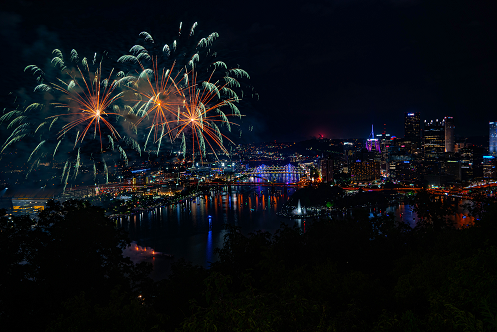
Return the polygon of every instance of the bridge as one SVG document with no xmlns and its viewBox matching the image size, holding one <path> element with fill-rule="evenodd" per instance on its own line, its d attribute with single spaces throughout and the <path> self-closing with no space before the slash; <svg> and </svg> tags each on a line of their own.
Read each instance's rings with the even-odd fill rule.
<svg viewBox="0 0 497 332">
<path fill-rule="evenodd" d="M 224 183 L 226 185 L 247 185 L 270 186 L 299 186 L 299 180 L 307 175 L 305 169 L 289 164 L 282 166 L 269 166 L 264 164 L 257 167 L 248 169 L 239 176 L 231 180 Z"/>
<path fill-rule="evenodd" d="M 275 175 L 286 174 L 291 175 L 306 176 L 306 170 L 302 168 L 294 166 L 295 165 L 288 164 L 284 166 L 268 166 L 264 164 L 250 169 L 242 173 L 245 175 L 264 177 L 264 175 Z"/>
<path fill-rule="evenodd" d="M 301 184 L 292 182 L 293 183 L 289 183 L 265 182 L 242 182 L 230 181 L 228 182 L 206 182 L 202 183 L 202 185 L 207 186 L 221 186 L 219 187 L 226 186 L 254 186 L 275 187 L 297 187 Z"/>
<path fill-rule="evenodd" d="M 431 195 L 448 197 L 456 199 L 465 199 L 469 200 L 473 199 L 475 195 L 469 192 L 469 188 L 449 189 L 434 188 L 430 189 L 430 188 L 425 190 Z M 414 192 L 416 193 L 424 189 L 421 188 L 412 187 L 384 188 L 379 188 L 357 187 L 342 187 L 342 189 L 347 190 L 354 191 L 362 189 L 366 192 L 396 192 L 403 193 Z M 489 188 L 481 185 L 481 187 L 477 187 L 478 189 L 483 188 Z M 476 188 L 475 186 L 471 189 Z"/>
</svg>

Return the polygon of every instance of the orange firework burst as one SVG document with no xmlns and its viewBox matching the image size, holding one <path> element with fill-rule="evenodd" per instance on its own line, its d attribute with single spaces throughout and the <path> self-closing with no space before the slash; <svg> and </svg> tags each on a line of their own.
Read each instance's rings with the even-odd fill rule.
<svg viewBox="0 0 497 332">
<path fill-rule="evenodd" d="M 197 84 L 197 76 L 194 70 L 192 70 L 184 76 L 186 77 L 191 76 L 188 87 L 184 89 L 186 96 L 181 106 L 178 110 L 175 120 L 168 122 L 176 125 L 165 134 L 174 133 L 173 139 L 177 139 L 181 134 L 183 137 L 182 147 L 186 152 L 185 132 L 190 132 L 192 143 L 192 156 L 194 159 L 195 151 L 199 152 L 201 159 L 206 150 L 206 144 L 208 145 L 217 158 L 215 147 L 221 149 L 224 153 L 229 154 L 226 148 L 223 144 L 223 138 L 233 143 L 227 136 L 221 133 L 219 126 L 224 125 L 231 131 L 231 125 L 238 125 L 228 120 L 228 116 L 235 116 L 242 117 L 233 103 L 240 101 L 234 92 L 228 86 L 228 81 L 221 86 L 219 82 L 211 83 L 214 72 L 214 70 L 207 81 Z M 219 109 L 224 106 L 228 106 L 232 109 L 232 114 L 226 114 Z"/>
<path fill-rule="evenodd" d="M 172 64 L 171 68 L 166 70 L 165 68 L 159 69 L 157 63 L 156 59 L 152 61 L 152 69 L 145 69 L 141 62 L 138 61 L 142 71 L 135 83 L 129 86 L 130 90 L 134 91 L 135 95 L 139 97 L 135 102 L 143 103 L 137 112 L 141 116 L 135 125 L 139 124 L 147 117 L 151 117 L 151 123 L 150 130 L 154 129 L 154 140 L 158 140 L 158 130 L 164 123 L 167 128 L 167 132 L 170 133 L 171 129 L 169 125 L 171 117 L 176 115 L 177 108 L 183 104 L 183 96 L 182 89 L 178 87 L 176 81 L 182 71 L 177 72 L 173 78 L 172 74 L 174 69 L 175 63 Z M 141 81 L 145 83 L 140 87 Z"/>
<path fill-rule="evenodd" d="M 102 74 L 101 63 L 94 73 L 90 72 L 87 62 L 83 61 L 88 73 L 86 77 L 78 66 L 75 75 L 67 70 L 65 72 L 72 78 L 68 84 L 61 79 L 57 79 L 64 85 L 52 83 L 53 88 L 63 93 L 67 98 L 67 102 L 53 103 L 56 108 L 67 108 L 70 114 L 61 114 L 49 117 L 52 118 L 63 116 L 75 116 L 78 118 L 63 126 L 59 133 L 59 138 L 66 134 L 70 130 L 84 124 L 84 128 L 78 132 L 75 144 L 83 140 L 90 128 L 94 127 L 94 136 L 98 133 L 102 151 L 102 138 L 101 121 L 109 130 L 113 137 L 120 138 L 118 131 L 113 126 L 105 117 L 112 115 L 121 116 L 119 113 L 109 112 L 108 109 L 115 101 L 121 97 L 122 93 L 113 94 L 117 84 L 116 80 L 111 81 L 113 69 L 110 73 L 108 77 L 102 80 Z"/>
</svg>

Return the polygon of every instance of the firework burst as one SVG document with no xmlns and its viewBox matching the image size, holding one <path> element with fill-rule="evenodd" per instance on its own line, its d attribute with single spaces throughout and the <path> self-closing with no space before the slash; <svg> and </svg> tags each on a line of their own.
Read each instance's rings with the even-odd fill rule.
<svg viewBox="0 0 497 332">
<path fill-rule="evenodd" d="M 238 125 L 234 122 L 229 120 L 229 117 L 236 117 L 240 118 L 242 116 L 235 104 L 239 101 L 238 97 L 230 87 L 238 82 L 231 77 L 227 77 L 221 85 L 221 81 L 210 82 L 215 73 L 215 68 L 207 80 L 197 83 L 197 73 L 192 69 L 189 74 L 190 78 L 188 87 L 185 90 L 183 106 L 179 107 L 175 119 L 168 122 L 167 125 L 171 124 L 171 130 L 165 134 L 174 133 L 173 139 L 181 137 L 183 153 L 186 153 L 187 146 L 185 136 L 190 135 L 191 141 L 192 160 L 197 153 L 201 159 L 205 156 L 208 147 L 214 154 L 217 159 L 216 148 L 226 154 L 230 154 L 224 145 L 224 140 L 234 144 L 226 135 L 221 132 L 220 127 L 224 127 L 230 132 L 233 125 Z M 231 113 L 226 113 L 221 110 L 222 107 L 230 109 Z"/>
<path fill-rule="evenodd" d="M 220 153 L 230 155 L 225 143 L 233 143 L 228 133 L 238 126 L 236 120 L 242 117 L 237 105 L 243 96 L 242 81 L 251 77 L 241 68 L 229 68 L 224 62 L 217 60 L 217 53 L 210 50 L 219 35 L 214 32 L 198 40 L 195 36 L 196 23 L 188 30 L 180 26 L 177 37 L 172 43 L 159 46 L 148 32 L 139 33 L 144 45 L 135 45 L 130 50 L 131 54 L 120 57 L 117 62 L 127 71 L 106 70 L 102 64 L 103 57 L 84 58 L 80 60 L 77 52 L 72 50 L 66 62 L 61 50 L 54 50 L 51 63 L 56 70 L 50 69 L 46 72 L 34 65 L 26 66 L 25 71 L 36 77 L 36 102 L 21 105 L 4 113 L 0 118 L 0 122 L 6 123 L 9 136 L 0 149 L 0 154 L 16 145 L 27 149 L 28 174 L 42 164 L 61 171 L 60 181 L 64 186 L 84 173 L 92 173 L 95 181 L 99 172 L 103 171 L 103 178 L 108 181 L 114 160 L 120 159 L 126 166 L 130 158 L 127 154 L 132 151 L 141 156 L 142 151 L 159 153 L 165 144 L 180 145 L 185 155 L 191 152 L 192 160 L 199 156 L 202 160 L 210 150 L 217 159 Z M 146 147 L 156 145 L 156 151 Z"/>
<path fill-rule="evenodd" d="M 122 121 L 122 113 L 116 102 L 122 97 L 122 92 L 117 91 L 119 79 L 112 79 L 113 69 L 107 77 L 102 75 L 102 60 L 97 64 L 96 54 L 91 63 L 95 70 L 91 71 L 89 62 L 85 57 L 80 61 L 76 51 L 72 50 L 70 60 L 71 64 L 66 65 L 61 50 L 54 50 L 55 57 L 51 61 L 55 68 L 60 70 L 52 80 L 38 67 L 34 65 L 27 66 L 25 70 L 35 75 L 38 84 L 33 91 L 40 93 L 41 102 L 32 103 L 25 107 L 19 107 L 6 113 L 0 118 L 0 122 L 8 122 L 7 128 L 13 131 L 2 146 L 1 152 L 18 143 L 25 147 L 34 146 L 29 153 L 27 176 L 42 163 L 57 168 L 62 165 L 61 184 L 67 185 L 70 179 L 76 179 L 82 168 L 92 168 L 95 180 L 98 168 L 103 171 L 106 180 L 109 172 L 106 161 L 114 159 L 113 154 L 127 162 L 127 157 L 124 149 L 129 147 L 141 153 L 139 145 L 133 138 L 121 136 L 115 126 Z M 92 139 L 85 138 L 89 132 L 93 132 Z M 124 76 L 124 72 L 117 75 Z"/>
<path fill-rule="evenodd" d="M 177 71 L 173 78 L 174 67 L 175 63 L 168 69 L 158 67 L 157 60 L 151 59 L 152 69 L 147 69 L 137 57 L 133 60 L 139 64 L 141 71 L 138 76 L 130 76 L 126 77 L 127 84 L 128 88 L 132 93 L 128 100 L 134 104 L 133 112 L 138 118 L 135 122 L 136 126 L 140 125 L 143 121 L 148 120 L 149 133 L 146 137 L 150 137 L 150 133 L 154 131 L 153 140 L 156 141 L 161 140 L 162 134 L 162 128 L 165 123 L 167 133 L 171 131 L 170 130 L 168 119 L 175 114 L 177 109 L 183 102 L 182 91 L 178 86 L 176 82 L 181 73 Z M 148 142 L 148 138 L 145 143 L 145 149 Z M 123 60 L 122 56 L 119 60 Z"/>
<path fill-rule="evenodd" d="M 100 142 L 100 147 L 103 151 L 101 124 L 105 125 L 108 129 L 112 136 L 116 139 L 121 138 L 118 132 L 115 128 L 106 118 L 111 115 L 120 116 L 122 115 L 109 110 L 112 104 L 122 96 L 122 92 L 118 93 L 114 93 L 118 80 L 111 80 L 113 69 L 107 78 L 102 78 L 102 62 L 94 72 L 90 71 L 86 58 L 81 62 L 86 69 L 85 75 L 80 67 L 76 65 L 76 72 L 67 69 L 60 57 L 55 57 L 52 61 L 62 66 L 64 72 L 70 79 L 68 82 L 59 78 L 57 83 L 51 83 L 52 88 L 62 93 L 65 97 L 63 102 L 55 103 L 51 104 L 58 109 L 67 109 L 67 113 L 60 114 L 48 117 L 55 119 L 59 117 L 66 116 L 77 119 L 71 121 L 63 126 L 59 133 L 59 138 L 63 137 L 67 132 L 73 129 L 79 130 L 76 136 L 75 145 L 83 140 L 89 130 L 93 127 L 94 137 L 98 135 Z M 77 57 L 77 53 L 73 52 L 73 56 Z"/>
<path fill-rule="evenodd" d="M 198 153 L 202 159 L 210 149 L 217 159 L 216 150 L 229 154 L 224 145 L 225 141 L 233 143 L 221 130 L 224 126 L 229 132 L 234 124 L 228 117 L 242 117 L 236 105 L 241 100 L 235 91 L 241 87 L 238 78 L 249 78 L 248 74 L 240 68 L 229 69 L 224 62 L 216 60 L 217 53 L 211 51 L 212 44 L 219 35 L 214 32 L 194 43 L 192 37 L 198 24 L 194 23 L 188 34 L 181 34 L 181 23 L 178 36 L 186 44 L 194 46 L 180 48 L 181 43 L 174 41 L 159 48 L 150 34 L 144 31 L 140 35 L 149 46 L 135 45 L 129 50 L 132 54 L 122 56 L 118 61 L 124 63 L 134 63 L 139 65 L 139 71 L 123 78 L 134 93 L 134 101 L 133 111 L 140 119 L 135 123 L 139 125 L 147 119 L 149 124 L 144 135 L 145 148 L 149 142 L 153 131 L 153 142 L 158 144 L 157 154 L 164 138 L 168 137 L 171 142 L 181 139 L 181 144 L 184 154 L 190 146 L 193 160 Z M 187 144 L 185 135 L 191 137 L 192 144 Z M 148 49 L 160 53 L 152 56 Z M 220 109 L 229 107 L 229 113 Z"/>
</svg>

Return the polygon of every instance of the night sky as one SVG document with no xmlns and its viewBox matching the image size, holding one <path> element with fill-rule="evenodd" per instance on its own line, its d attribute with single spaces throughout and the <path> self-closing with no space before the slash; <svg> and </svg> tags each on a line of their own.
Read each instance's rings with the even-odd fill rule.
<svg viewBox="0 0 497 332">
<path fill-rule="evenodd" d="M 0 101 L 2 109 L 9 106 L 9 92 L 31 95 L 33 77 L 22 71 L 26 65 L 48 66 L 55 47 L 69 52 L 73 47 L 81 54 L 91 57 L 93 53 L 107 51 L 110 58 L 116 60 L 135 44 L 141 31 L 147 31 L 160 43 L 171 42 L 181 21 L 186 29 L 198 21 L 196 35 L 200 38 L 216 30 L 220 35 L 213 47 L 224 61 L 233 66 L 239 65 L 251 75 L 250 83 L 260 95 L 260 100 L 245 100 L 240 110 L 244 115 L 242 127 L 255 126 L 252 132 L 245 131 L 239 142 L 282 141 L 297 141 L 321 135 L 331 138 L 367 137 L 373 123 L 378 133 L 382 132 L 385 123 L 388 134 L 403 136 L 403 116 L 406 111 L 421 112 L 422 120 L 455 116 L 457 136 L 488 135 L 488 121 L 497 120 L 495 112 L 497 91 L 496 8 L 487 1 L 347 0 L 292 2 L 288 1 L 204 1 L 155 1 L 145 0 L 91 1 L 16 1 L 0 8 L 1 67 Z"/>
</svg>

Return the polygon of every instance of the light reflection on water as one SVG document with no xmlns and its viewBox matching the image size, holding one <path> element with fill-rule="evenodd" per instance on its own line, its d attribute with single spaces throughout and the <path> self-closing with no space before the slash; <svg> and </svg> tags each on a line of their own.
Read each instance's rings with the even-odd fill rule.
<svg viewBox="0 0 497 332">
<path fill-rule="evenodd" d="M 386 208 L 386 213 L 394 215 L 396 221 L 401 221 L 407 224 L 412 228 L 414 228 L 419 220 L 418 216 L 414 210 L 412 205 L 401 203 L 397 205 Z M 458 204 L 458 208 L 454 214 L 449 216 L 449 221 L 450 219 L 454 223 L 456 227 L 460 228 L 468 225 L 472 225 L 474 221 L 474 217 L 468 216 L 468 211 L 464 206 L 472 202 L 468 200 L 463 200 L 455 202 Z"/>
<path fill-rule="evenodd" d="M 131 240 L 140 248 L 148 248 L 162 253 L 174 255 L 174 259 L 183 258 L 198 266 L 209 267 L 210 263 L 217 259 L 214 250 L 223 246 L 226 224 L 239 226 L 244 234 L 259 230 L 273 232 L 280 228 L 280 224 L 284 223 L 290 226 L 296 224 L 305 232 L 306 224 L 304 219 L 288 219 L 275 214 L 295 191 L 293 187 L 277 187 L 273 188 L 261 185 L 252 187 L 242 186 L 233 186 L 231 190 L 220 191 L 185 200 L 179 203 L 130 216 L 119 218 L 117 223 L 129 232 Z M 405 204 L 400 204 L 386 209 L 386 213 L 393 213 L 397 221 L 405 221 L 413 228 L 418 220 L 416 213 L 412 210 L 412 206 Z M 141 259 L 150 262 L 154 265 L 154 279 L 160 279 L 166 277 L 170 272 L 171 259 L 163 256 L 146 256 L 140 255 Z M 460 207 L 457 213 L 451 217 L 459 227 L 473 221 L 467 216 L 467 212 Z M 297 182 L 299 177 L 292 175 L 287 175 L 275 180 L 279 183 Z M 255 182 L 264 183 L 265 179 L 251 178 Z M 469 203 L 465 201 L 460 203 Z"/>
<path fill-rule="evenodd" d="M 137 246 L 153 248 L 155 251 L 174 255 L 175 259 L 184 258 L 194 264 L 206 267 L 217 258 L 213 249 L 222 247 L 226 233 L 225 224 L 240 226 L 242 233 L 247 234 L 259 230 L 273 232 L 280 228 L 282 222 L 292 226 L 295 222 L 300 224 L 300 220 L 292 220 L 276 215 L 291 194 L 295 193 L 295 188 L 289 187 L 274 188 L 262 186 L 256 186 L 252 188 L 244 186 L 239 186 L 222 192 L 215 192 L 186 200 L 179 203 L 128 217 L 119 218 L 118 224 L 129 232 L 131 240 L 136 242 Z M 160 263 L 167 276 L 171 259 L 156 257 L 153 262 L 155 269 Z"/>
</svg>

